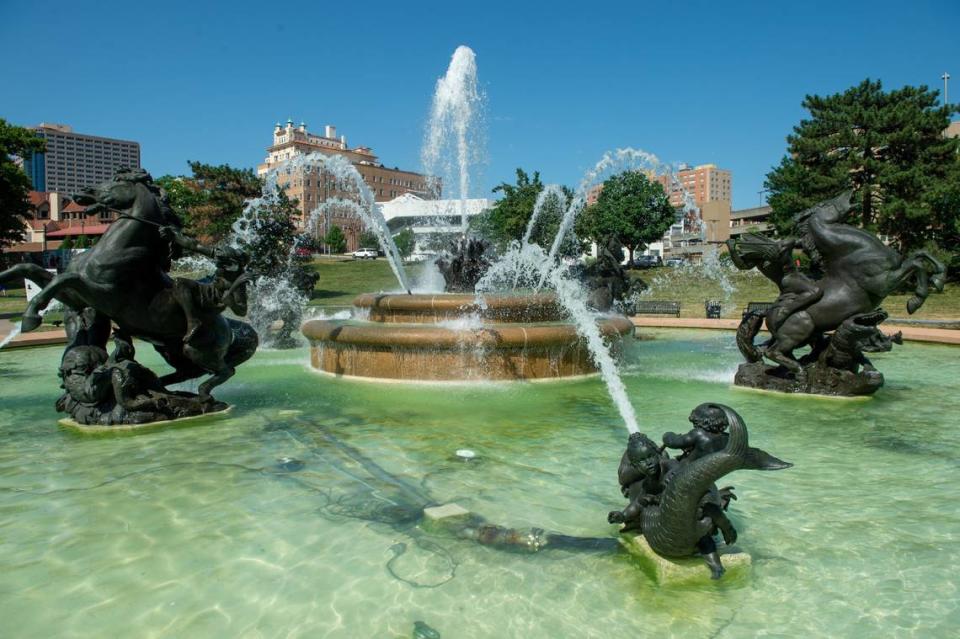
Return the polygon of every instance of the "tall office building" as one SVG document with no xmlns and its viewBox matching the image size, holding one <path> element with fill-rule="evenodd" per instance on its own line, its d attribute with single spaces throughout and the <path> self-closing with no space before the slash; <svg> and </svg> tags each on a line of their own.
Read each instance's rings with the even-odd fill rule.
<svg viewBox="0 0 960 639">
<path fill-rule="evenodd" d="M 23 169 L 30 179 L 35 191 L 73 193 L 84 188 L 91 187 L 112 177 L 117 168 L 140 168 L 140 145 L 136 142 L 75 133 L 69 125 L 42 123 L 34 129 L 38 135 L 46 140 L 46 151 L 36 152 L 23 159 Z"/>
</svg>

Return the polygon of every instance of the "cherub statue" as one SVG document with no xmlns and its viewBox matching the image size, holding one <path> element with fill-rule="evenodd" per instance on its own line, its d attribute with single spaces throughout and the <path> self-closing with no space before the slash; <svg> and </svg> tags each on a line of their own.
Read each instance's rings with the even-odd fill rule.
<svg viewBox="0 0 960 639">
<path fill-rule="evenodd" d="M 608 514 L 608 522 L 624 524 L 623 530 L 641 533 L 653 551 L 664 557 L 701 556 L 710 569 L 712 578 L 717 579 L 724 573 L 715 538 L 719 531 L 728 546 L 736 541 L 737 533 L 725 512 L 733 496 L 732 487 L 718 490 L 714 482 L 726 474 L 738 469 L 778 470 L 792 465 L 749 446 L 746 427 L 734 409 L 718 404 L 700 404 L 689 416 L 695 428 L 683 435 L 668 432 L 660 448 L 648 437 L 640 433 L 631 434 L 618 471 L 622 493 L 631 501 L 623 511 L 613 511 Z M 668 447 L 684 449 L 684 454 L 672 460 L 662 452 Z"/>
</svg>

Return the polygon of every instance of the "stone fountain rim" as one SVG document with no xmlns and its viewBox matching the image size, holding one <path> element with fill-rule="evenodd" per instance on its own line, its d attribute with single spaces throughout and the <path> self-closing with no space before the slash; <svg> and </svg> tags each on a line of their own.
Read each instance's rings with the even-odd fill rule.
<svg viewBox="0 0 960 639">
<path fill-rule="evenodd" d="M 354 324 L 352 320 L 307 320 L 300 329 L 313 346 L 323 343 L 341 345 L 361 345 L 400 348 L 443 349 L 460 349 L 478 347 L 487 347 L 500 349 L 513 348 L 534 348 L 568 344 L 579 340 L 575 325 L 556 323 L 529 325 L 504 325 L 484 326 L 474 329 L 459 329 L 427 324 L 386 324 L 374 323 Z M 613 316 L 601 319 L 598 323 L 602 334 L 606 336 L 632 334 L 635 327 L 627 317 Z"/>
<path fill-rule="evenodd" d="M 353 307 L 395 311 L 439 311 L 460 312 L 482 309 L 476 294 L 450 293 L 412 294 L 398 293 L 365 293 L 357 296 L 353 301 Z M 554 293 L 546 292 L 544 293 L 510 294 L 481 294 L 487 311 L 524 309 L 540 306 L 557 306 L 557 299 Z"/>
</svg>

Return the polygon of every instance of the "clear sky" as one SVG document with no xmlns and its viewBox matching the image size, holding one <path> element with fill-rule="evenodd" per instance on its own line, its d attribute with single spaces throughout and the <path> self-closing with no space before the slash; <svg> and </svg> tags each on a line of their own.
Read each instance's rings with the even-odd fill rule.
<svg viewBox="0 0 960 639">
<path fill-rule="evenodd" d="M 0 0 L 0 116 L 23 126 L 46 121 L 68 123 L 78 132 L 140 141 L 143 165 L 155 175 L 188 172 L 187 159 L 252 167 L 263 160 L 274 122 L 290 117 L 315 131 L 334 123 L 352 145 L 371 145 L 385 165 L 416 170 L 433 88 L 458 44 L 466 44 L 476 51 L 480 79 L 487 96 L 488 163 L 471 196 L 487 196 L 493 184 L 512 179 L 515 167 L 541 171 L 544 181 L 574 185 L 606 150 L 633 145 L 670 162 L 713 163 L 733 171 L 734 208 L 757 205 L 765 173 L 783 157 L 786 136 L 804 114 L 799 104 L 806 93 L 836 93 L 868 77 L 881 79 L 887 88 L 922 84 L 941 89 L 944 70 L 954 75 L 953 101 L 960 102 L 960 1 L 704 2 L 527 2 L 423 3 L 412 1 L 215 2 L 47 1 Z"/>
</svg>

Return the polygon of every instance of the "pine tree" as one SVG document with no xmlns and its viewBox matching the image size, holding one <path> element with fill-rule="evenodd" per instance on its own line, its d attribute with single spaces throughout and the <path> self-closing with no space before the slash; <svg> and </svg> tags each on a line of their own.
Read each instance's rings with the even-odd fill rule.
<svg viewBox="0 0 960 639">
<path fill-rule="evenodd" d="M 901 250 L 918 248 L 932 240 L 944 247 L 957 235 L 960 212 L 954 205 L 960 195 L 958 159 L 959 140 L 943 137 L 951 113 L 957 111 L 952 105 L 938 106 L 939 92 L 922 86 L 884 92 L 880 81 L 867 80 L 845 92 L 824 97 L 807 95 L 802 104 L 812 116 L 800 122 L 788 138 L 788 154 L 768 176 L 765 184 L 770 193 L 771 219 L 781 235 L 794 234 L 793 215 L 802 210 L 847 190 L 854 191 L 854 207 L 845 221 L 894 238 Z"/>
</svg>

